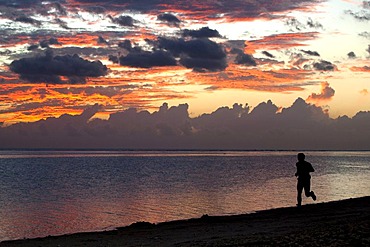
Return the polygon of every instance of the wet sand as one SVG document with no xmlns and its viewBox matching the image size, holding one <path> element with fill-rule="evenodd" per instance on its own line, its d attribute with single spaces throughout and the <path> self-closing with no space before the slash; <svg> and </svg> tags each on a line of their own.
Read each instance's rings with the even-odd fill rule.
<svg viewBox="0 0 370 247">
<path fill-rule="evenodd" d="M 299 208 L 295 207 L 266 210 L 251 214 L 228 216 L 204 216 L 198 219 L 191 219 L 154 224 L 143 222 L 136 223 L 116 230 L 103 232 L 81 233 L 52 237 L 1 242 L 0 246 L 84 246 L 370 246 L 370 196 L 333 202 L 304 205 Z"/>
</svg>

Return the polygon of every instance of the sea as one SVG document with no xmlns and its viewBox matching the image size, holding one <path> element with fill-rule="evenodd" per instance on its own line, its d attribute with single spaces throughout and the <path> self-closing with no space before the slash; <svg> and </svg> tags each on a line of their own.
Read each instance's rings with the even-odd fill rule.
<svg viewBox="0 0 370 247">
<path fill-rule="evenodd" d="M 109 230 L 143 221 L 154 223 L 183 219 L 197 218 L 203 215 L 231 215 L 251 213 L 262 210 L 296 205 L 296 186 L 295 167 L 297 151 L 167 151 L 85 150 L 64 151 L 58 150 L 1 150 L 0 155 L 0 241 L 60 235 L 81 232 Z M 317 201 L 304 197 L 303 204 L 311 204 L 366 196 L 370 196 L 370 151 L 306 151 L 306 160 L 312 164 L 315 170 L 312 174 L 312 189 L 317 196 Z"/>
</svg>

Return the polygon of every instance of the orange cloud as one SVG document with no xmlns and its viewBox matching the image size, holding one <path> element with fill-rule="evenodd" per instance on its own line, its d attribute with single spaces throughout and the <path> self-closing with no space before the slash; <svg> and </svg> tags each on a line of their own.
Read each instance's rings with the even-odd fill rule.
<svg viewBox="0 0 370 247">
<path fill-rule="evenodd" d="M 84 33 L 82 34 L 71 35 L 63 36 L 59 36 L 57 37 L 59 42 L 65 46 L 76 46 L 80 47 L 93 46 L 97 44 L 97 39 L 99 35 L 93 34 Z"/>
<path fill-rule="evenodd" d="M 302 33 L 286 33 L 267 36 L 261 39 L 248 41 L 245 42 L 245 47 L 244 52 L 248 54 L 252 54 L 256 52 L 256 50 L 277 50 L 300 46 L 305 46 L 304 42 L 306 41 L 315 39 L 320 34 L 317 32 L 306 32 Z"/>
<path fill-rule="evenodd" d="M 142 41 L 146 39 L 153 40 L 157 39 L 157 35 L 153 34 L 151 30 L 146 28 L 141 28 L 137 31 L 133 32 L 131 32 L 125 35 L 125 39 L 129 39 L 130 41 L 135 43 L 136 42 Z"/>
<path fill-rule="evenodd" d="M 278 92 L 282 92 L 299 91 L 303 90 L 302 86 L 308 84 L 305 82 L 312 73 L 308 71 L 295 69 L 262 70 L 254 68 L 253 69 L 241 68 L 238 65 L 232 64 L 223 72 L 217 73 L 207 73 L 195 74 L 189 73 L 187 77 L 192 83 L 197 84 L 207 85 L 211 88 L 224 89 L 237 89 L 248 90 L 248 89 L 261 91 Z"/>
<path fill-rule="evenodd" d="M 325 82 L 322 82 L 321 85 L 321 92 L 317 94 L 316 93 L 312 93 L 307 99 L 306 101 L 312 103 L 319 104 L 331 100 L 335 93 L 335 91 L 334 89 L 330 87 L 329 83 Z"/>
<path fill-rule="evenodd" d="M 352 70 L 350 71 L 359 72 L 370 72 L 370 66 L 366 66 L 360 67 L 354 66 L 350 68 Z"/>
<path fill-rule="evenodd" d="M 51 117 L 58 117 L 62 114 L 69 113 L 73 115 L 78 114 L 88 105 L 92 105 L 96 103 L 103 107 L 97 114 L 101 116 L 107 116 L 107 113 L 114 112 L 133 107 L 143 110 L 149 110 L 153 109 L 167 100 L 192 97 L 189 93 L 176 90 L 176 80 L 185 70 L 181 67 L 172 67 L 170 68 L 160 68 L 133 70 L 127 73 L 122 73 L 122 77 L 109 78 L 109 76 L 100 78 L 88 78 L 87 84 L 78 85 L 38 84 L 25 83 L 23 84 L 3 84 L 0 90 L 0 122 L 5 122 L 6 126 L 17 122 L 24 122 L 35 121 Z M 181 85 L 180 81 L 177 85 Z"/>
</svg>

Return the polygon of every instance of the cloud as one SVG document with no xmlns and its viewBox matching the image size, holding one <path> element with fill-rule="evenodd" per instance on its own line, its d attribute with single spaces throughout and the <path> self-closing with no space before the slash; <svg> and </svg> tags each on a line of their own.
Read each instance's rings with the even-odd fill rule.
<svg viewBox="0 0 370 247">
<path fill-rule="evenodd" d="M 365 21 L 365 22 L 370 20 L 370 12 L 366 11 L 354 12 L 351 10 L 347 10 L 345 13 L 350 15 L 356 19 L 356 20 L 361 21 Z"/>
<path fill-rule="evenodd" d="M 189 36 L 195 38 L 206 38 L 217 37 L 221 37 L 221 36 L 217 30 L 211 29 L 208 27 L 203 27 L 197 30 L 193 30 L 185 29 L 182 34 L 184 37 Z"/>
<path fill-rule="evenodd" d="M 315 29 L 322 28 L 323 28 L 322 24 L 316 21 L 314 21 L 310 18 L 308 18 L 307 22 L 307 26 L 311 28 L 317 28 Z"/>
<path fill-rule="evenodd" d="M 119 57 L 118 56 L 110 55 L 108 56 L 108 60 L 116 64 L 119 64 Z"/>
<path fill-rule="evenodd" d="M 176 57 L 180 57 L 180 64 L 188 68 L 192 68 L 198 70 L 202 70 L 217 71 L 224 70 L 227 66 L 226 53 L 222 46 L 208 39 L 193 39 L 188 41 L 183 39 L 178 39 L 158 38 L 158 46 L 169 51 Z"/>
<path fill-rule="evenodd" d="M 60 44 L 57 38 L 52 38 L 54 37 L 50 38 L 47 40 L 41 40 L 39 43 L 39 44 L 41 48 L 49 48 L 49 45 L 61 45 L 61 42 Z"/>
<path fill-rule="evenodd" d="M 30 17 L 23 15 L 24 16 L 20 16 L 14 19 L 14 21 L 19 22 L 35 25 L 39 26 L 40 24 L 41 26 L 41 22 L 34 19 Z"/>
<path fill-rule="evenodd" d="M 262 51 L 263 54 L 270 58 L 275 58 L 275 56 L 270 53 L 266 51 Z"/>
<path fill-rule="evenodd" d="M 99 36 L 97 40 L 97 44 L 101 44 L 106 45 L 108 44 L 108 41 L 101 36 Z"/>
<path fill-rule="evenodd" d="M 320 54 L 319 53 L 315 51 L 305 50 L 300 50 L 303 52 L 308 55 L 313 56 L 320 56 Z"/>
<path fill-rule="evenodd" d="M 252 66 L 256 66 L 257 64 L 253 57 L 254 56 L 248 55 L 250 54 L 239 53 L 236 57 L 235 62 L 236 64 L 243 65 Z"/>
<path fill-rule="evenodd" d="M 15 87 L 10 89 L 2 88 L 4 89 L 0 91 L 0 95 L 6 95 L 14 93 L 27 91 L 33 88 L 29 86 L 17 86 Z"/>
<path fill-rule="evenodd" d="M 369 21 L 370 19 L 370 6 L 369 8 L 370 2 L 368 1 L 363 1 L 362 4 L 362 10 L 355 12 L 351 10 L 348 10 L 344 12 L 349 15 L 350 15 L 356 19 L 356 20 L 361 21 Z"/>
<path fill-rule="evenodd" d="M 204 2 L 196 0 L 182 1 L 158 0 L 139 0 L 135 1 L 125 0 L 112 0 L 108 1 L 100 0 L 71 0 L 73 6 L 102 6 L 108 10 L 113 11 L 119 8 L 145 13 L 168 12 L 174 12 L 189 16 L 194 19 L 203 20 L 217 19 L 221 18 L 226 20 L 233 19 L 240 19 L 242 20 L 256 18 L 275 18 L 275 13 L 285 14 L 293 10 L 311 11 L 313 5 L 322 1 L 320 0 L 292 0 L 294 1 L 285 0 L 281 1 L 253 0 L 246 1 L 240 0 L 231 1 L 227 0 L 221 0 L 217 1 L 217 4 L 213 2 Z M 225 13 L 222 15 L 219 13 Z"/>
<path fill-rule="evenodd" d="M 113 22 L 118 24 L 122 26 L 126 26 L 130 27 L 134 26 L 134 20 L 131 16 L 127 16 L 123 15 L 121 16 L 120 16 L 116 18 L 110 17 Z"/>
<path fill-rule="evenodd" d="M 180 24 L 181 22 L 175 15 L 168 13 L 162 13 L 164 14 L 159 14 L 157 17 L 158 20 L 160 21 L 167 22 L 169 24 L 174 25 L 176 26 Z"/>
<path fill-rule="evenodd" d="M 266 36 L 260 39 L 253 40 L 244 42 L 246 46 L 244 50 L 245 53 L 252 54 L 256 52 L 256 50 L 277 50 L 286 49 L 294 47 L 303 46 L 305 41 L 315 39 L 319 33 L 315 32 L 303 32 L 301 33 L 285 33 L 277 34 Z"/>
<path fill-rule="evenodd" d="M 352 70 L 350 71 L 361 72 L 370 72 L 370 66 L 366 66 L 366 65 L 362 67 L 354 66 L 350 68 Z"/>
<path fill-rule="evenodd" d="M 307 99 L 307 102 L 319 104 L 323 102 L 326 102 L 332 99 L 335 93 L 335 91 L 334 89 L 330 87 L 329 83 L 325 82 L 321 83 L 321 92 L 317 94 L 316 93 L 312 93 Z"/>
<path fill-rule="evenodd" d="M 50 4 L 55 8 L 59 15 L 61 15 L 66 16 L 67 14 L 67 10 L 63 7 L 61 3 L 57 2 L 52 3 Z"/>
<path fill-rule="evenodd" d="M 356 57 L 356 56 L 354 52 L 352 51 L 347 54 L 347 55 L 349 59 L 357 58 Z"/>
<path fill-rule="evenodd" d="M 367 39 L 370 39 L 370 32 L 365 32 L 367 31 L 363 32 L 362 32 L 358 34 L 360 36 Z"/>
<path fill-rule="evenodd" d="M 32 44 L 34 45 L 30 45 L 27 49 L 29 51 L 30 51 L 38 49 L 39 45 L 37 44 Z"/>
<path fill-rule="evenodd" d="M 301 22 L 295 18 L 288 18 L 285 22 L 286 25 L 298 31 L 301 31 L 309 28 L 312 29 L 321 29 L 324 27 L 318 22 L 311 19 L 313 18 L 308 18 L 308 20 L 304 23 Z"/>
<path fill-rule="evenodd" d="M 335 65 L 328 61 L 322 60 L 318 62 L 316 62 L 313 64 L 313 68 L 320 71 L 334 71 L 335 69 Z"/>
<path fill-rule="evenodd" d="M 159 66 L 173 66 L 177 65 L 177 63 L 174 57 L 169 52 L 163 51 L 158 50 L 158 51 L 151 52 L 147 51 L 137 51 L 131 52 L 126 56 L 121 56 L 119 59 L 121 65 L 129 66 L 133 67 L 148 68 Z"/>
<path fill-rule="evenodd" d="M 179 62 L 187 68 L 191 68 L 198 72 L 214 71 L 218 71 L 223 70 L 227 67 L 227 61 L 223 59 L 219 60 L 215 59 L 201 58 L 183 57 Z"/>
<path fill-rule="evenodd" d="M 226 54 L 223 46 L 206 38 L 199 38 L 187 40 L 180 38 L 170 38 L 160 37 L 156 40 L 146 40 L 147 44 L 151 46 L 153 51 L 148 51 L 145 49 L 138 46 L 133 47 L 130 40 L 126 40 L 118 44 L 120 48 L 123 48 L 129 52 L 126 56 L 120 56 L 120 64 L 128 66 L 147 68 L 158 66 L 173 66 L 179 64 L 187 68 L 191 68 L 197 71 L 216 71 L 223 70 L 227 67 Z"/>
<path fill-rule="evenodd" d="M 111 114 L 108 120 L 92 119 L 102 108 L 98 105 L 90 106 L 81 113 L 74 116 L 67 114 L 62 115 L 58 118 L 50 118 L 31 123 L 22 123 L 0 128 L 0 148 L 117 148 L 134 149 L 139 148 L 154 149 L 229 149 L 254 150 L 258 149 L 289 150 L 305 149 L 312 150 L 368 150 L 370 146 L 369 142 L 370 132 L 368 125 L 370 118 L 370 112 L 359 112 L 353 118 L 343 117 L 333 119 L 320 107 L 306 103 L 303 99 L 299 98 L 290 106 L 281 110 L 271 101 L 264 102 L 252 109 L 249 105 L 235 104 L 230 108 L 224 106 L 211 113 L 194 118 L 189 117 L 187 104 L 169 107 L 168 104 L 164 104 L 156 111 L 152 113 L 131 108 L 121 112 Z"/>
<path fill-rule="evenodd" d="M 77 55 L 54 56 L 52 51 L 48 50 L 44 56 L 25 58 L 13 61 L 9 66 L 11 71 L 20 75 L 21 78 L 35 83 L 53 83 L 57 84 L 64 83 L 85 83 L 85 77 L 99 77 L 107 74 L 107 67 L 99 61 L 95 61 L 91 62 L 81 58 Z M 62 80 L 61 76 L 67 77 L 68 81 Z"/>
<path fill-rule="evenodd" d="M 40 0 L 33 0 L 35 1 L 29 0 L 0 0 L 0 6 L 15 7 L 15 8 L 30 7 L 33 5 L 38 4 L 42 1 Z"/>
</svg>

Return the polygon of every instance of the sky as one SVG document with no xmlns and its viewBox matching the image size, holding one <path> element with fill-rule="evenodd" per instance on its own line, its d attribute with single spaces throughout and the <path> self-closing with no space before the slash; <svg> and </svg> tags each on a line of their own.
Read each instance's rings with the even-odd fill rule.
<svg viewBox="0 0 370 247">
<path fill-rule="evenodd" d="M 256 0 L 175 1 L 163 0 L 56 0 L 52 1 L 34 0 L 0 0 L 0 148 L 28 147 L 81 148 L 159 148 L 286 149 L 293 148 L 324 149 L 370 149 L 366 141 L 370 134 L 366 127 L 370 120 L 370 1 L 344 0 L 286 0 L 278 1 Z M 298 140 L 297 136 L 308 138 L 310 141 Z M 164 136 L 171 137 L 166 142 Z"/>
</svg>

